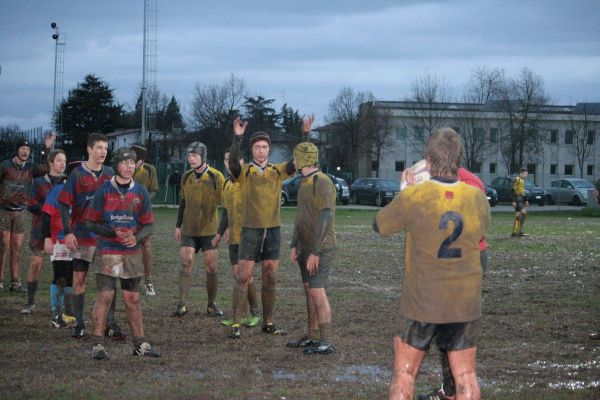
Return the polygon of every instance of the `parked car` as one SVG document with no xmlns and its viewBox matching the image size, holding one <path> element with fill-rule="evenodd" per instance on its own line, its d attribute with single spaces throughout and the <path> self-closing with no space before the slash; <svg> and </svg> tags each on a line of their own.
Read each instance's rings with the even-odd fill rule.
<svg viewBox="0 0 600 400">
<path fill-rule="evenodd" d="M 300 184 L 301 175 L 299 174 L 282 182 L 282 189 L 280 205 L 285 205 L 291 202 L 297 202 L 297 196 Z M 337 193 L 337 201 L 345 205 L 348 204 L 350 197 L 349 187 L 346 181 L 342 178 L 327 173 L 326 175 L 330 178 L 336 189 Z"/>
<path fill-rule="evenodd" d="M 594 184 L 584 179 L 570 178 L 566 179 L 559 179 L 551 181 L 548 190 L 556 203 L 569 203 L 578 206 L 583 204 L 587 204 L 588 198 L 588 194 L 595 189 Z"/>
<path fill-rule="evenodd" d="M 400 180 L 379 178 L 359 178 L 350 186 L 350 201 L 354 204 L 363 204 L 370 203 L 380 207 L 384 206 L 391 201 L 400 190 Z"/>
<path fill-rule="evenodd" d="M 489 186 L 485 185 L 485 193 L 491 207 L 495 207 L 497 205 L 498 201 L 498 195 L 497 191 Z"/>
<path fill-rule="evenodd" d="M 531 204 L 536 204 L 543 206 L 547 203 L 551 203 L 553 202 L 551 194 L 544 189 L 537 186 L 532 181 L 525 181 L 525 199 Z M 498 195 L 498 202 L 512 202 L 513 195 L 512 192 L 512 185 L 513 177 L 505 176 L 497 177 L 492 180 L 490 187 L 496 190 Z"/>
</svg>

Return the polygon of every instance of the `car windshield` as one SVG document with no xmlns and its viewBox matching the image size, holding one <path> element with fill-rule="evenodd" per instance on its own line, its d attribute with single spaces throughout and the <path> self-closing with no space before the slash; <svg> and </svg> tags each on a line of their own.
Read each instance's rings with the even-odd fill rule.
<svg viewBox="0 0 600 400">
<path fill-rule="evenodd" d="M 594 185 L 590 182 L 586 180 L 579 180 L 577 181 L 573 181 L 571 182 L 575 187 L 580 188 L 586 188 L 593 189 L 594 187 Z"/>
<path fill-rule="evenodd" d="M 399 181 L 393 180 L 381 180 L 376 182 L 376 186 L 383 188 L 395 189 L 399 189 L 399 185 L 400 187 Z"/>
</svg>

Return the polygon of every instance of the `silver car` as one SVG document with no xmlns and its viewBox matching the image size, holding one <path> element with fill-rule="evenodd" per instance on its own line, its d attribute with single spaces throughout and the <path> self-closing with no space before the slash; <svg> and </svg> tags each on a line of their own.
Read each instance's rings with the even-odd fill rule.
<svg viewBox="0 0 600 400">
<path fill-rule="evenodd" d="M 583 204 L 587 204 L 588 198 L 588 194 L 595 189 L 594 184 L 584 179 L 569 178 L 567 179 L 560 179 L 551 181 L 550 186 L 548 189 L 555 203 L 567 203 L 579 206 Z"/>
</svg>

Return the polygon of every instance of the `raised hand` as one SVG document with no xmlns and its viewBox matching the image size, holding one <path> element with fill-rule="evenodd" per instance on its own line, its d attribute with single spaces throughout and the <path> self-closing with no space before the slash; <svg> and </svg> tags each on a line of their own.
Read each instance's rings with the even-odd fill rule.
<svg viewBox="0 0 600 400">
<path fill-rule="evenodd" d="M 53 131 L 52 131 L 46 135 L 44 139 L 46 149 L 51 149 L 53 146 L 56 140 L 56 133 Z"/>
<path fill-rule="evenodd" d="M 308 134 L 310 133 L 311 129 L 313 123 L 315 118 L 315 114 L 313 113 L 308 116 L 304 116 L 302 122 L 302 129 L 303 133 Z"/>
<path fill-rule="evenodd" d="M 246 121 L 242 122 L 241 118 L 238 116 L 233 122 L 233 132 L 235 136 L 243 136 L 248 124 L 248 122 Z"/>
</svg>

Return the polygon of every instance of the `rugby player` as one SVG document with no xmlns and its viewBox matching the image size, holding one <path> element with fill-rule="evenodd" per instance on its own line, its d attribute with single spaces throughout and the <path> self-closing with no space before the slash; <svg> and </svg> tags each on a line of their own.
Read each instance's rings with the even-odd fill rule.
<svg viewBox="0 0 600 400">
<path fill-rule="evenodd" d="M 144 335 L 142 312 L 139 296 L 139 284 L 144 273 L 141 252 L 141 241 L 152 232 L 153 218 L 149 194 L 145 187 L 136 183 L 132 178 L 135 168 L 136 154 L 131 148 L 126 147 L 116 150 L 111 160 L 112 167 L 117 174 L 109 181 L 105 181 L 95 192 L 85 215 L 87 228 L 97 234 L 97 250 L 94 261 L 96 272 L 97 296 L 93 311 L 94 329 L 92 339 L 94 343 L 92 350 L 92 358 L 99 360 L 110 358 L 103 344 L 106 318 L 115 292 L 118 278 L 125 305 L 127 319 L 133 336 L 133 354 L 159 358 L 161 354 L 154 350 Z"/>
<path fill-rule="evenodd" d="M 462 156 L 463 146 L 459 135 L 450 128 L 442 128 L 433 132 L 426 145 L 425 153 L 432 179 L 419 184 L 410 186 L 398 194 L 395 199 L 377 214 L 374 221 L 374 229 L 384 237 L 406 229 L 404 272 L 398 329 L 398 334 L 394 338 L 394 363 L 389 395 L 390 399 L 412 399 L 417 372 L 431 341 L 436 338 L 437 346 L 448 351 L 449 362 L 456 385 L 456 399 L 480 399 L 480 392 L 476 374 L 476 351 L 480 327 L 482 270 L 480 264 L 479 242 L 491 224 L 489 204 L 481 191 L 456 179 Z"/>
<path fill-rule="evenodd" d="M 181 197 L 175 231 L 175 238 L 181 246 L 180 252 L 181 266 L 179 282 L 179 302 L 174 316 L 185 316 L 189 311 L 187 304 L 188 291 L 191 284 L 192 272 L 195 262 L 195 254 L 202 249 L 206 275 L 206 287 L 208 300 L 206 311 L 207 316 L 218 317 L 224 315 L 215 302 L 218 287 L 217 264 L 217 251 L 212 242 L 217 232 L 218 224 L 217 207 L 221 201 L 224 178 L 221 172 L 207 165 L 207 147 L 202 143 L 197 141 L 191 143 L 187 148 L 187 160 L 191 168 L 183 174 L 181 182 Z"/>
<path fill-rule="evenodd" d="M 525 222 L 527 214 L 526 208 L 529 204 L 525 196 L 525 182 L 529 173 L 526 168 L 521 168 L 518 176 L 513 179 L 512 184 L 512 188 L 513 198 L 512 205 L 515 209 L 515 217 L 512 234 L 513 237 L 519 237 L 528 236 L 523 231 L 523 226 Z"/>
</svg>

